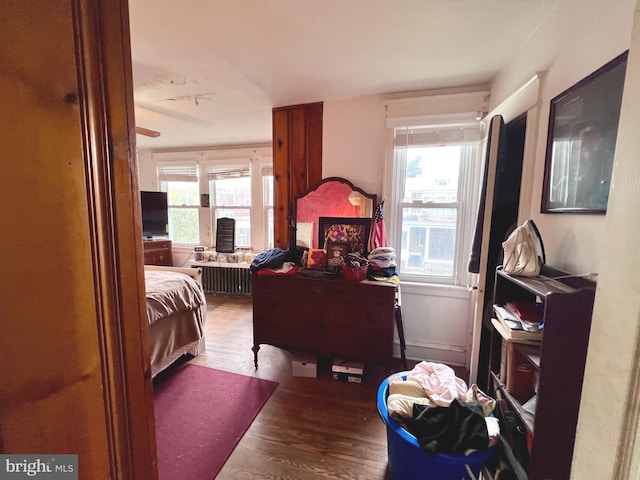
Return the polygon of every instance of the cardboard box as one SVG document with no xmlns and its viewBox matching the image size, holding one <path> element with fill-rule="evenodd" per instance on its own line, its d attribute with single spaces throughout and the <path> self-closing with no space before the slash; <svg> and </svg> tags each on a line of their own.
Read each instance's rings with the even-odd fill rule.
<svg viewBox="0 0 640 480">
<path fill-rule="evenodd" d="M 313 378 L 317 377 L 317 358 L 313 355 L 302 353 L 294 353 L 292 356 L 292 375 L 298 377 L 308 377 Z"/>
<path fill-rule="evenodd" d="M 337 358 L 333 360 L 332 368 L 332 372 L 337 373 L 343 373 L 351 375 L 356 375 L 362 377 L 364 369 L 364 363 L 362 362 L 346 360 L 341 358 Z"/>
<path fill-rule="evenodd" d="M 336 380 L 343 381 L 351 383 L 362 383 L 362 375 L 351 374 L 340 372 L 332 372 L 333 379 Z"/>
</svg>

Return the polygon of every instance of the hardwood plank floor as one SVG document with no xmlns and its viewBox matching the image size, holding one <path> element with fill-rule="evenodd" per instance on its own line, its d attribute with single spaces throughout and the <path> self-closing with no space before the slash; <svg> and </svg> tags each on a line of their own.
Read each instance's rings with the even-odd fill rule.
<svg viewBox="0 0 640 480">
<path fill-rule="evenodd" d="M 208 312 L 205 328 L 207 345 L 206 351 L 190 362 L 223 370 L 276 381 L 279 385 L 227 461 L 217 478 L 233 480 L 256 479 L 285 479 L 308 480 L 325 478 L 330 479 L 377 480 L 388 479 L 386 428 L 378 414 L 376 397 L 378 386 L 388 373 L 381 367 L 367 363 L 362 384 L 341 382 L 331 378 L 330 361 L 323 358 L 318 364 L 318 378 L 293 377 L 291 373 L 291 353 L 263 344 L 258 353 L 259 367 L 254 367 L 252 347 L 252 310 L 250 298 L 207 294 Z M 392 371 L 405 370 L 397 358 Z M 409 362 L 410 369 L 416 362 Z"/>
</svg>

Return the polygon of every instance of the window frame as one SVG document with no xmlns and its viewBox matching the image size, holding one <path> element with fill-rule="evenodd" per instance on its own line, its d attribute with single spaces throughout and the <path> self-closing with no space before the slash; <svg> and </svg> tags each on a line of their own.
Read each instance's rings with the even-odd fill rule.
<svg viewBox="0 0 640 480">
<path fill-rule="evenodd" d="M 212 223 L 212 210 L 216 207 L 209 201 L 209 206 L 203 206 L 203 195 L 210 195 L 207 175 L 209 166 L 214 165 L 221 166 L 225 165 L 236 169 L 242 165 L 250 169 L 251 181 L 251 203 L 250 212 L 251 244 L 249 248 L 253 251 L 262 251 L 268 246 L 267 215 L 264 205 L 264 194 L 262 172 L 266 167 L 271 167 L 273 155 L 271 144 L 262 144 L 254 146 L 221 148 L 198 151 L 166 152 L 154 152 L 151 157 L 156 166 L 157 189 L 161 190 L 163 181 L 158 177 L 158 167 L 165 165 L 196 167 L 198 171 L 198 181 L 199 195 L 198 214 L 199 242 L 194 244 L 190 243 L 174 243 L 174 246 L 187 248 L 199 245 L 214 247 L 215 239 L 215 222 Z"/>
<path fill-rule="evenodd" d="M 396 155 L 398 148 L 395 141 L 397 128 L 416 126 L 423 126 L 435 129 L 442 128 L 450 128 L 455 125 L 438 123 L 431 125 L 423 121 L 413 124 L 410 119 L 404 124 L 399 122 L 387 124 L 387 151 L 383 190 L 389 201 L 389 211 L 384 213 L 389 241 L 392 246 L 397 246 L 396 253 L 399 272 L 403 282 L 422 284 L 434 284 L 460 286 L 468 285 L 471 277 L 467 270 L 467 265 L 477 213 L 482 170 L 484 124 L 480 121 L 472 122 L 478 131 L 478 138 L 472 142 L 476 147 L 473 155 L 461 155 L 458 179 L 457 198 L 456 202 L 405 202 L 402 197 L 404 193 L 407 165 L 407 155 Z M 457 212 L 455 225 L 456 233 L 452 276 L 429 275 L 404 272 L 400 271 L 402 259 L 402 215 L 405 208 L 455 208 Z M 469 143 L 470 142 L 450 142 L 449 145 Z M 411 235 L 407 231 L 407 244 Z"/>
<path fill-rule="evenodd" d="M 252 214 L 253 199 L 255 196 L 252 185 L 250 165 L 248 164 L 234 164 L 226 166 L 215 164 L 208 164 L 208 191 L 210 198 L 209 219 L 212 231 L 211 244 L 216 248 L 215 241 L 216 237 L 217 219 L 222 217 L 217 217 L 217 212 L 221 209 L 227 209 L 245 211 L 248 213 L 249 221 L 249 244 L 239 244 L 237 235 L 238 229 L 238 223 L 236 220 L 236 236 L 234 240 L 234 245 L 239 249 L 251 249 L 252 239 L 251 232 L 254 228 L 252 224 L 253 219 Z M 248 205 L 218 204 L 215 192 L 216 182 L 228 180 L 235 178 L 249 178 L 249 191 L 250 197 Z M 210 178 L 214 175 L 223 175 L 232 174 L 230 178 Z M 213 174 L 211 170 L 214 168 L 219 173 Z M 233 175 L 236 171 L 238 175 Z M 237 219 L 236 217 L 231 217 Z"/>
<path fill-rule="evenodd" d="M 170 183 L 194 183 L 199 196 L 199 173 L 197 165 L 192 162 L 161 162 L 156 165 L 156 174 L 160 191 L 169 193 Z M 167 202 L 169 223 L 171 226 L 171 210 L 195 210 L 199 221 L 200 218 L 200 205 L 199 201 L 193 204 L 171 204 L 171 195 L 168 195 Z M 174 245 L 178 246 L 185 245 L 198 245 L 198 243 L 180 242 L 174 239 L 171 234 L 171 228 L 169 228 L 169 237 Z"/>
</svg>

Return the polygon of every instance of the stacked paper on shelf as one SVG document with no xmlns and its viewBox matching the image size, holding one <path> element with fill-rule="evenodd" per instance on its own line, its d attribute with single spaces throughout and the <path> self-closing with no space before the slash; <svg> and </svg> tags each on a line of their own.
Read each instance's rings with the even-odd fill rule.
<svg viewBox="0 0 640 480">
<path fill-rule="evenodd" d="M 505 303 L 504 308 L 511 313 L 522 322 L 525 329 L 536 330 L 542 328 L 544 313 L 542 305 L 518 301 L 513 301 Z"/>
<path fill-rule="evenodd" d="M 498 320 L 502 323 L 505 329 L 515 332 L 515 336 L 523 338 L 535 338 L 542 335 L 542 325 L 540 321 L 533 322 L 528 320 L 524 320 L 507 305 L 503 306 L 499 305 L 494 305 L 494 311 Z M 527 334 L 535 334 L 533 336 Z"/>
<path fill-rule="evenodd" d="M 542 341 L 542 330 L 535 332 L 529 331 L 522 329 L 513 329 L 503 321 L 499 319 L 499 315 L 496 315 L 498 318 L 492 318 L 491 320 L 492 324 L 505 340 L 517 343 L 538 344 Z"/>
</svg>

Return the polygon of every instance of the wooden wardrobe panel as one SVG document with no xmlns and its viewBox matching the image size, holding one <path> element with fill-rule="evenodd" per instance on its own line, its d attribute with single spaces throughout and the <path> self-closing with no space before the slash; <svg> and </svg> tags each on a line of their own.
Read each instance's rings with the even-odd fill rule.
<svg viewBox="0 0 640 480">
<path fill-rule="evenodd" d="M 308 104 L 277 108 L 273 110 L 274 186 L 274 246 L 281 248 L 287 248 L 289 243 L 289 221 L 291 213 L 291 202 L 293 197 L 304 192 L 322 179 L 322 129 L 323 103 Z"/>
<path fill-rule="evenodd" d="M 322 152 L 323 130 L 323 103 L 314 103 L 307 106 L 307 115 L 308 145 L 307 150 L 308 154 L 307 171 L 307 184 L 303 191 L 297 193 L 303 193 L 311 187 L 321 181 L 322 177 Z"/>
<path fill-rule="evenodd" d="M 274 183 L 274 247 L 287 248 L 289 234 L 288 229 L 290 185 L 289 148 L 290 144 L 289 135 L 289 115 L 287 110 L 274 110 L 272 115 L 273 119 L 273 161 Z"/>
<path fill-rule="evenodd" d="M 306 190 L 306 186 L 308 182 L 307 178 L 308 150 L 309 144 L 307 136 L 308 128 L 306 111 L 307 107 L 300 106 L 289 110 L 290 151 L 290 159 L 289 163 L 290 173 L 290 190 L 289 192 L 292 197 Z"/>
</svg>

